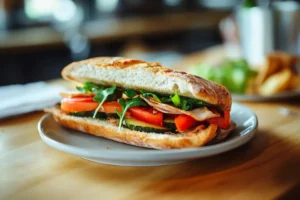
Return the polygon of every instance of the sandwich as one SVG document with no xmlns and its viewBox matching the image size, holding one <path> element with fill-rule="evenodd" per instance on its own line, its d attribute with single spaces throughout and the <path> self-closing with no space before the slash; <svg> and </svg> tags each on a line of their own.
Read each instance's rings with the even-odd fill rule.
<svg viewBox="0 0 300 200">
<path fill-rule="evenodd" d="M 61 93 L 62 98 L 61 103 L 45 111 L 52 113 L 55 120 L 65 127 L 119 142 L 142 147 L 158 149 L 175 149 L 201 147 L 207 144 L 219 142 L 225 139 L 236 125 L 230 119 L 230 112 L 232 101 L 229 91 L 224 87 L 218 84 L 190 74 L 162 67 L 160 63 L 154 62 L 150 63 L 141 60 L 116 57 L 98 57 L 69 64 L 62 71 L 63 78 L 77 83 L 77 91 Z"/>
</svg>

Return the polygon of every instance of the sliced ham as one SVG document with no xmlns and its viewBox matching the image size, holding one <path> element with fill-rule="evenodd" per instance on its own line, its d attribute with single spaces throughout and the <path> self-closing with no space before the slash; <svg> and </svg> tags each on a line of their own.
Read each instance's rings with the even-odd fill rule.
<svg viewBox="0 0 300 200">
<path fill-rule="evenodd" d="M 166 104 L 155 101 L 152 97 L 148 99 L 140 95 L 141 98 L 147 102 L 150 106 L 159 111 L 164 113 L 171 114 L 184 114 L 194 118 L 195 120 L 200 121 L 204 121 L 211 118 L 218 117 L 221 115 L 217 113 L 214 113 L 204 106 L 193 110 L 192 111 L 188 111 L 182 110 L 176 107 Z"/>
<path fill-rule="evenodd" d="M 202 124 L 198 126 L 191 130 L 186 130 L 181 132 L 181 133 L 185 133 L 187 136 L 191 136 L 195 134 L 201 134 L 204 129 L 206 129 L 205 125 Z M 209 125 L 213 127 L 210 128 L 214 129 L 214 135 L 213 133 L 209 139 L 208 137 L 208 141 L 209 141 L 215 137 L 216 136 L 216 132 L 218 128 L 217 125 L 213 124 Z"/>
<path fill-rule="evenodd" d="M 229 126 L 227 128 L 223 129 L 219 127 L 218 128 L 216 132 L 216 136 L 207 144 L 215 144 L 220 142 L 223 141 L 236 126 L 237 125 L 233 122 L 231 122 Z"/>
</svg>

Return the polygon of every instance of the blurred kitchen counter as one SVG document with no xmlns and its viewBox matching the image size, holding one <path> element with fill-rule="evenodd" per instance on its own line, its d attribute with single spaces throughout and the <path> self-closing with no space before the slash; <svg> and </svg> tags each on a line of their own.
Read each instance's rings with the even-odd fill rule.
<svg viewBox="0 0 300 200">
<path fill-rule="evenodd" d="M 221 19 L 229 15 L 229 11 L 203 11 L 199 12 L 188 12 L 139 17 L 113 18 L 105 18 L 93 21 L 85 22 L 81 27 L 81 33 L 93 42 L 106 42 L 118 39 L 133 37 L 152 35 L 157 35 L 166 33 L 170 33 L 178 31 L 190 30 L 202 28 L 217 28 Z M 50 27 L 36 27 L 32 28 L 29 28 L 4 32 L 0 36 L 0 52 L 7 51 L 27 51 L 32 48 L 37 48 L 53 46 L 59 46 L 64 45 L 64 37 L 62 32 L 59 32 Z"/>
</svg>

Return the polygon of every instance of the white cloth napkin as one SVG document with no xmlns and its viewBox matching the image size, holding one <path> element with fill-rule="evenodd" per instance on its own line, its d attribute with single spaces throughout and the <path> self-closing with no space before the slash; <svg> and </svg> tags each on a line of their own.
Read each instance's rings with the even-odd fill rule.
<svg viewBox="0 0 300 200">
<path fill-rule="evenodd" d="M 60 101 L 61 97 L 59 96 L 59 92 L 66 91 L 66 88 L 62 87 L 63 86 L 50 85 L 44 82 L 38 82 L 32 83 L 22 85 L 18 85 L 0 86 L 0 118 L 3 118 L 16 115 L 34 111 L 41 110 L 45 108 L 50 107 L 54 105 Z"/>
</svg>

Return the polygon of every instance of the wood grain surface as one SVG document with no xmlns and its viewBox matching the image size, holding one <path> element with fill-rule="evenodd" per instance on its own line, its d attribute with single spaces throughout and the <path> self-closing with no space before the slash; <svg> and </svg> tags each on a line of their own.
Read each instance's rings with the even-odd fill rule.
<svg viewBox="0 0 300 200">
<path fill-rule="evenodd" d="M 86 199 L 223 199 L 299 199 L 300 191 L 300 116 L 286 116 L 279 114 L 278 109 L 283 106 L 300 112 L 299 98 L 285 102 L 253 103 L 242 103 L 250 108 L 257 114 L 259 122 L 259 128 L 255 137 L 248 143 L 232 151 L 211 157 L 174 165 L 154 167 L 122 167 L 94 163 L 59 151 L 48 146 L 40 139 L 37 129 L 37 123 L 44 114 L 40 112 L 35 112 L 0 121 L 0 199 Z M 60 80 L 52 82 L 52 84 L 67 84 Z"/>
</svg>

